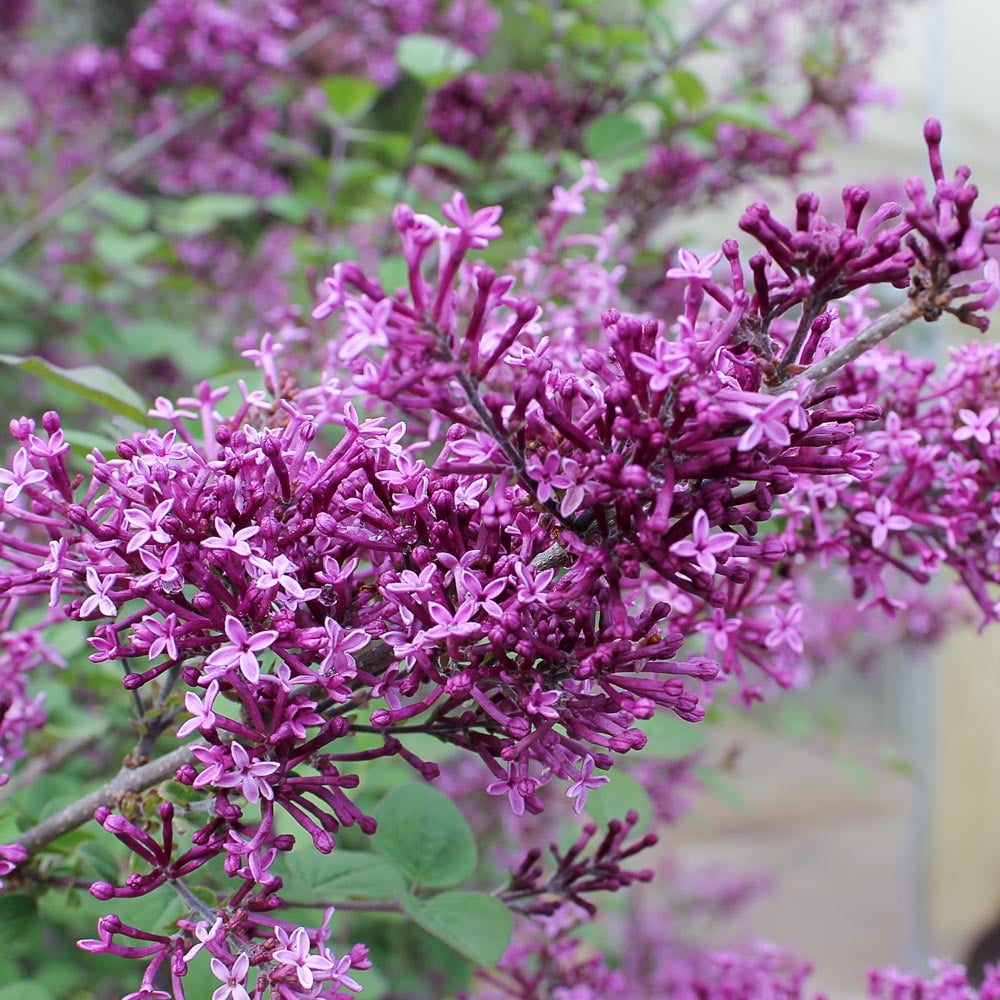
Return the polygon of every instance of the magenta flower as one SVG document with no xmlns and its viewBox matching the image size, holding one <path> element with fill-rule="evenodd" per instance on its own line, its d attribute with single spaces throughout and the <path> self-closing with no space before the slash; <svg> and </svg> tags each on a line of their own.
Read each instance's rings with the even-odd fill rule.
<svg viewBox="0 0 1000 1000">
<path fill-rule="evenodd" d="M 93 593 L 82 602 L 79 614 L 81 619 L 87 618 L 98 609 L 103 616 L 114 617 L 117 613 L 117 605 L 109 592 L 119 578 L 116 574 L 109 574 L 102 579 L 94 566 L 88 566 L 86 570 L 87 583 Z"/>
<path fill-rule="evenodd" d="M 11 504 L 15 502 L 24 488 L 30 485 L 44 481 L 48 478 L 48 473 L 41 469 L 32 469 L 29 464 L 28 452 L 21 447 L 15 454 L 10 471 L 0 467 L 0 482 L 9 484 L 3 495 L 4 503 Z"/>
<path fill-rule="evenodd" d="M 739 540 L 737 535 L 724 532 L 711 537 L 708 517 L 704 510 L 699 509 L 694 518 L 691 538 L 678 541 L 670 545 L 670 551 L 679 557 L 694 559 L 701 571 L 713 576 L 717 566 L 717 556 L 729 552 Z"/>
<path fill-rule="evenodd" d="M 960 409 L 958 415 L 964 425 L 956 430 L 953 435 L 955 442 L 973 438 L 982 445 L 988 445 L 992 439 L 992 427 L 1000 413 L 1000 407 L 990 406 L 983 409 L 980 413 L 967 409 Z"/>
<path fill-rule="evenodd" d="M 690 346 L 685 342 L 672 341 L 659 336 L 655 343 L 653 356 L 640 352 L 632 352 L 631 359 L 636 368 L 650 376 L 649 387 L 655 392 L 665 392 L 678 378 L 692 370 L 693 363 Z"/>
<path fill-rule="evenodd" d="M 162 522 L 173 507 L 174 500 L 170 498 L 158 504 L 152 512 L 142 509 L 132 509 L 124 511 L 124 518 L 129 527 L 135 532 L 129 540 L 125 549 L 129 552 L 133 552 L 152 541 L 167 545 L 171 540 L 171 536 L 162 528 Z"/>
<path fill-rule="evenodd" d="M 517 816 L 522 816 L 525 811 L 525 798 L 533 792 L 536 785 L 535 780 L 522 775 L 519 765 L 516 761 L 511 761 L 506 778 L 495 781 L 486 786 L 487 793 L 491 795 L 507 795 L 511 810 Z"/>
<path fill-rule="evenodd" d="M 240 743 L 234 742 L 228 746 L 228 763 L 225 747 L 193 747 L 192 752 L 206 767 L 194 782 L 194 787 L 203 787 L 210 784 L 220 788 L 238 788 L 249 803 L 255 804 L 262 798 L 273 801 L 274 791 L 266 779 L 281 769 L 281 764 L 274 761 L 254 760 Z M 226 764 L 231 764 L 231 770 Z"/>
<path fill-rule="evenodd" d="M 569 786 L 566 792 L 566 796 L 573 799 L 573 811 L 577 814 L 582 813 L 585 807 L 589 790 L 600 787 L 610 781 L 609 776 L 605 775 L 592 776 L 596 763 L 592 755 L 588 755 L 582 760 L 579 778 Z"/>
<path fill-rule="evenodd" d="M 804 648 L 802 636 L 798 627 L 798 623 L 801 619 L 803 614 L 803 606 L 797 602 L 786 610 L 774 608 L 775 626 L 765 637 L 765 646 L 769 649 L 775 649 L 783 645 L 792 651 L 801 654 Z"/>
<path fill-rule="evenodd" d="M 889 531 L 904 531 L 910 528 L 913 523 L 911 519 L 904 515 L 893 513 L 893 505 L 888 496 L 883 495 L 877 499 L 874 510 L 861 512 L 856 515 L 856 520 L 871 527 L 871 538 L 873 547 L 877 549 L 882 547 L 887 542 Z"/>
<path fill-rule="evenodd" d="M 210 964 L 213 974 L 223 985 L 213 992 L 211 1000 L 251 1000 L 245 988 L 249 971 L 249 957 L 242 952 L 235 960 L 231 968 L 226 966 L 221 959 L 213 957 Z"/>
<path fill-rule="evenodd" d="M 316 978 L 314 973 L 320 973 L 320 979 L 326 978 L 334 968 L 334 964 L 327 958 L 310 955 L 311 945 L 307 931 L 301 927 L 297 927 L 289 937 L 280 926 L 276 929 L 280 940 L 285 946 L 274 951 L 271 957 L 275 961 L 293 969 L 300 985 L 306 990 L 311 989 Z"/>
<path fill-rule="evenodd" d="M 260 525 L 253 525 L 234 531 L 231 525 L 221 518 L 216 517 L 214 521 L 217 537 L 205 539 L 201 544 L 206 548 L 230 551 L 239 556 L 248 557 L 251 553 L 248 541 L 260 532 Z"/>
<path fill-rule="evenodd" d="M 295 577 L 295 567 L 285 554 L 279 554 L 272 561 L 258 556 L 250 556 L 250 563 L 259 571 L 256 576 L 255 585 L 262 590 L 270 590 L 280 587 L 289 597 L 299 600 L 306 599 L 306 593 Z"/>
<path fill-rule="evenodd" d="M 480 209 L 474 213 L 470 213 L 467 201 L 461 193 L 455 192 L 451 200 L 442 206 L 442 213 L 446 219 L 454 224 L 469 241 L 469 245 L 475 249 L 485 248 L 491 241 L 500 237 L 504 231 L 497 223 L 503 212 L 499 206 L 491 206 Z"/>
<path fill-rule="evenodd" d="M 230 643 L 215 650 L 205 659 L 205 676 L 211 679 L 222 677 L 233 667 L 237 667 L 251 684 L 256 684 L 260 676 L 260 667 L 256 654 L 270 647 L 280 634 L 275 630 L 265 630 L 250 636 L 240 620 L 234 616 L 226 615 L 225 631 Z"/>
<path fill-rule="evenodd" d="M 559 713 L 555 707 L 558 703 L 560 698 L 560 691 L 543 691 L 540 685 L 536 682 L 532 687 L 528 698 L 525 702 L 525 709 L 529 715 L 537 715 L 550 719 L 559 719 Z"/>
<path fill-rule="evenodd" d="M 388 323 L 392 313 L 392 299 L 387 297 L 370 306 L 353 299 L 347 301 L 345 307 L 346 314 L 343 327 L 347 337 L 339 351 L 339 357 L 347 362 L 371 347 L 384 348 L 388 346 Z"/>
<path fill-rule="evenodd" d="M 184 738 L 197 730 L 207 734 L 216 727 L 217 719 L 212 710 L 212 705 L 220 690 L 218 681 L 213 680 L 206 690 L 204 701 L 193 692 L 188 691 L 185 695 L 185 707 L 193 717 L 181 725 L 177 732 L 178 738 Z"/>
<path fill-rule="evenodd" d="M 722 259 L 722 250 L 717 250 L 708 255 L 704 260 L 700 260 L 694 253 L 684 248 L 680 248 L 678 252 L 680 266 L 671 267 L 665 273 L 665 277 L 669 279 L 680 279 L 692 282 L 706 282 L 712 280 L 712 268 Z"/>
<path fill-rule="evenodd" d="M 176 632 L 178 625 L 177 615 L 171 611 L 166 617 L 162 623 L 152 616 L 144 616 L 142 620 L 142 628 L 148 636 L 152 637 L 147 652 L 147 656 L 151 661 L 156 659 L 165 652 L 171 660 L 175 660 L 179 657 L 176 639 Z"/>
</svg>

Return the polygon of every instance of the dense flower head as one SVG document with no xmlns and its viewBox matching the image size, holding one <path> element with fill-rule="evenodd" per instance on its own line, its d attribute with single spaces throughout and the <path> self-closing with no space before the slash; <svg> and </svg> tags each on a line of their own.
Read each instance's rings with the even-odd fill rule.
<svg viewBox="0 0 1000 1000">
<path fill-rule="evenodd" d="M 662 712 L 695 724 L 717 685 L 734 676 L 746 704 L 801 681 L 809 631 L 803 567 L 834 562 L 851 572 L 856 600 L 899 611 L 892 574 L 924 584 L 943 563 L 954 566 L 987 618 L 996 618 L 1000 564 L 995 349 L 962 348 L 944 374 L 873 348 L 861 362 L 852 354 L 909 321 L 948 312 L 982 330 L 995 299 L 996 269 L 970 279 L 1000 235 L 1000 211 L 976 216 L 967 171 L 943 178 L 937 124 L 925 128 L 936 187 L 932 199 L 913 181 L 911 210 L 887 202 L 866 217 L 867 191 L 845 188 L 841 223 L 821 214 L 816 196 L 800 195 L 788 226 L 761 203 L 750 206 L 741 225 L 763 248 L 744 264 L 735 240 L 703 257 L 685 249 L 664 277 L 685 286 L 681 313 L 661 319 L 609 306 L 586 318 L 593 290 L 612 297 L 619 282 L 611 232 L 584 239 L 572 227 L 588 197 L 607 188 L 594 164 L 584 161 L 579 180 L 552 193 L 537 250 L 499 272 L 476 258 L 503 238 L 500 206 L 474 207 L 457 191 L 435 218 L 402 204 L 392 215 L 402 246 L 407 284 L 391 293 L 357 263 L 339 262 L 326 280 L 312 319 L 330 329 L 323 377 L 309 381 L 278 365 L 289 345 L 267 335 L 247 355 L 263 372 L 265 390 L 200 384 L 194 396 L 156 402 L 152 426 L 90 455 L 88 475 L 74 469 L 58 415 L 12 421 L 16 449 L 0 476 L 0 621 L 32 603 L 89 625 L 90 661 L 125 665 L 123 685 L 138 698 L 158 696 L 192 745 L 173 776 L 204 800 L 188 845 L 178 845 L 171 802 L 145 825 L 105 805 L 94 818 L 139 860 L 121 884 L 93 883 L 98 900 L 141 897 L 218 859 L 233 888 L 202 914 L 226 930 L 154 935 L 107 916 L 84 948 L 150 960 L 142 990 L 165 961 L 177 981 L 194 933 L 210 955 L 221 995 L 308 995 L 320 982 L 353 993 L 366 952 L 336 958 L 324 948 L 326 925 L 314 933 L 279 920 L 281 880 L 271 869 L 294 839 L 278 830 L 282 813 L 329 854 L 342 827 L 376 830 L 352 793 L 361 780 L 349 765 L 397 755 L 429 781 L 439 769 L 408 746 L 410 733 L 431 736 L 482 763 L 482 785 L 517 817 L 540 813 L 547 784 L 565 809 L 580 811 L 618 758 L 646 745 L 643 723 Z M 735 959 L 698 955 L 669 973 L 667 993 L 711 983 L 720 996 L 799 995 L 804 966 L 767 949 Z M 648 876 L 621 864 L 647 842 L 624 844 L 636 819 L 611 824 L 593 865 L 579 860 L 596 827 L 556 860 L 561 893 L 587 911 L 585 891 L 622 888 Z M 908 292 L 897 310 L 869 324 L 866 290 L 879 286 Z M 511 899 L 547 892 L 532 858 L 514 874 Z M 29 647 L 9 663 L 23 677 L 40 655 Z M 576 301 L 548 315 L 556 289 Z M 27 723 L 0 731 L 15 749 Z M 608 989 L 618 975 L 587 961 Z M 525 912 L 555 912 L 543 899 Z M 568 254 L 585 259 L 574 278 Z M 575 970 L 558 989 L 576 990 Z"/>
</svg>

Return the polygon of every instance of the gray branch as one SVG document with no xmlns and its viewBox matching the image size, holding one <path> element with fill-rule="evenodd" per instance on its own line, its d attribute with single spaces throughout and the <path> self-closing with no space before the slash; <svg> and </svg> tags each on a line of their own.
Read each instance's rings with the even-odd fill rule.
<svg viewBox="0 0 1000 1000">
<path fill-rule="evenodd" d="M 803 379 L 818 382 L 844 367 L 902 328 L 921 316 L 921 309 L 911 297 L 876 320 L 845 344 L 826 357 L 777 385 L 768 387 L 766 391 L 773 394 L 784 392 Z"/>
<path fill-rule="evenodd" d="M 126 794 L 140 792 L 172 777 L 180 766 L 193 760 L 192 748 L 200 744 L 190 742 L 138 768 L 122 768 L 112 780 L 19 836 L 15 841 L 28 851 L 30 857 L 48 844 L 92 819 L 94 811 L 100 806 L 112 807 Z"/>
</svg>

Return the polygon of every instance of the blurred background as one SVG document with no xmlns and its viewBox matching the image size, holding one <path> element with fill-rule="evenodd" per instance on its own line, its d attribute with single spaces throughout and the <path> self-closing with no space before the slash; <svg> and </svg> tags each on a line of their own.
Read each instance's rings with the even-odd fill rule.
<svg viewBox="0 0 1000 1000">
<path fill-rule="evenodd" d="M 928 955 L 975 963 L 1000 960 L 1000 630 L 961 629 L 925 656 L 907 656 L 870 680 L 839 669 L 765 719 L 742 727 L 714 727 L 716 759 L 732 761 L 729 797 L 702 803 L 679 823 L 676 845 L 685 861 L 772 871 L 775 885 L 742 916 L 743 932 L 777 942 L 816 961 L 815 986 L 836 999 L 863 995 L 862 969 L 894 962 L 911 971 L 926 971 Z M 987 204 L 1000 203 L 1000 110 L 992 96 L 1000 90 L 1000 62 L 994 57 L 1000 34 L 1000 5 L 964 0 L 927 0 L 911 4 L 880 59 L 877 77 L 891 103 L 868 110 L 856 142 L 825 149 L 830 164 L 828 190 L 820 177 L 812 183 L 824 195 L 851 181 L 873 184 L 890 175 L 927 174 L 920 128 L 929 114 L 943 120 L 946 170 L 968 162 Z M 745 205 L 745 196 L 718 210 L 719 233 Z M 836 718 L 837 736 L 825 737 L 816 719 Z M 967 340 L 969 332 L 957 329 L 953 337 Z"/>
</svg>

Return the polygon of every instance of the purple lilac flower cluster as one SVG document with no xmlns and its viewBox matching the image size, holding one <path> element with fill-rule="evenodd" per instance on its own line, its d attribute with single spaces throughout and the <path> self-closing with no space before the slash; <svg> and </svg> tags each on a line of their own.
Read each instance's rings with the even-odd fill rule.
<svg viewBox="0 0 1000 1000">
<path fill-rule="evenodd" d="M 406 746 L 408 732 L 427 733 L 480 759 L 489 773 L 487 792 L 507 798 L 514 815 L 541 810 L 540 787 L 562 782 L 579 808 L 618 755 L 645 745 L 641 722 L 661 710 L 694 722 L 720 670 L 739 676 L 748 699 L 761 696 L 753 672 L 787 686 L 803 649 L 790 558 L 833 530 L 822 504 L 811 522 L 793 518 L 788 499 L 807 483 L 892 499 L 903 477 L 885 480 L 878 446 L 889 447 L 872 399 L 821 382 L 867 346 L 913 319 L 950 312 L 981 329 L 996 298 L 996 274 L 967 282 L 1000 230 L 1000 210 L 975 215 L 967 171 L 944 180 L 935 122 L 926 131 L 937 188 L 932 201 L 911 183 L 912 210 L 884 204 L 863 222 L 866 191 L 845 189 L 843 224 L 822 217 L 814 196 L 800 196 L 792 229 L 756 204 L 742 224 L 765 248 L 743 267 L 735 240 L 704 261 L 685 251 L 666 277 L 686 282 L 684 310 L 673 326 L 607 309 L 596 342 L 545 336 L 539 301 L 515 290 L 515 279 L 469 257 L 501 237 L 499 207 L 471 210 L 458 193 L 443 208 L 443 222 L 401 206 L 393 214 L 407 264 L 407 286 L 390 295 L 353 263 L 335 265 L 313 317 L 340 319 L 332 353 L 345 377 L 303 386 L 277 365 L 284 345 L 269 335 L 249 355 L 264 374 L 267 392 L 241 391 L 234 417 L 216 412 L 226 390 L 203 385 L 195 397 L 156 403 L 159 426 L 121 441 L 112 457 L 94 452 L 90 476 L 72 472 L 58 416 L 12 422 L 18 450 L 2 477 L 0 612 L 34 601 L 93 624 L 91 661 L 126 663 L 124 686 L 162 714 L 144 723 L 155 738 L 184 703 L 181 739 L 199 735 L 174 773 L 210 803 L 187 851 L 177 848 L 170 802 L 146 828 L 103 806 L 96 819 L 145 863 L 121 884 L 94 883 L 98 899 L 128 898 L 180 881 L 220 855 L 237 888 L 202 913 L 201 933 L 234 997 L 246 992 L 248 962 L 263 963 L 254 996 L 289 972 L 307 992 L 315 980 L 351 989 L 349 971 L 367 961 L 362 950 L 336 960 L 322 949 L 323 932 L 284 928 L 267 914 L 281 904 L 271 864 L 294 840 L 275 826 L 279 809 L 328 853 L 341 826 L 375 829 L 350 795 L 359 782 L 342 765 L 398 755 L 428 779 L 438 770 Z M 190 935 L 153 935 L 108 916 L 91 948 L 169 964 L 178 985 L 192 945 Z M 918 538 L 897 556 L 886 543 L 906 515 L 876 504 L 849 529 L 860 561 L 933 568 Z M 905 302 L 851 337 L 830 303 L 881 284 L 910 290 Z M 957 442 L 987 449 L 993 419 L 960 379 Z M 553 197 L 553 225 L 568 223 L 599 178 L 589 166 L 580 182 Z M 991 493 L 961 526 L 962 536 L 991 544 Z M 979 454 L 964 476 L 996 482 L 995 469 Z M 677 655 L 698 634 L 708 638 L 710 655 Z M 965 575 L 975 597 L 997 582 Z M 359 417 L 355 400 L 366 400 L 385 415 Z M 712 269 L 725 257 L 730 281 L 717 284 Z M 381 740 L 360 750 L 350 737 L 361 732 Z M 777 517 L 778 533 L 759 530 Z"/>
<path fill-rule="evenodd" d="M 434 93 L 427 124 L 447 144 L 460 148 L 477 160 L 486 161 L 497 158 L 512 146 L 535 150 L 551 148 L 580 148 L 582 129 L 608 105 L 622 98 L 611 86 L 601 90 L 572 88 L 563 84 L 553 71 L 545 73 L 513 72 L 495 76 L 471 73 L 458 77 Z"/>
</svg>

